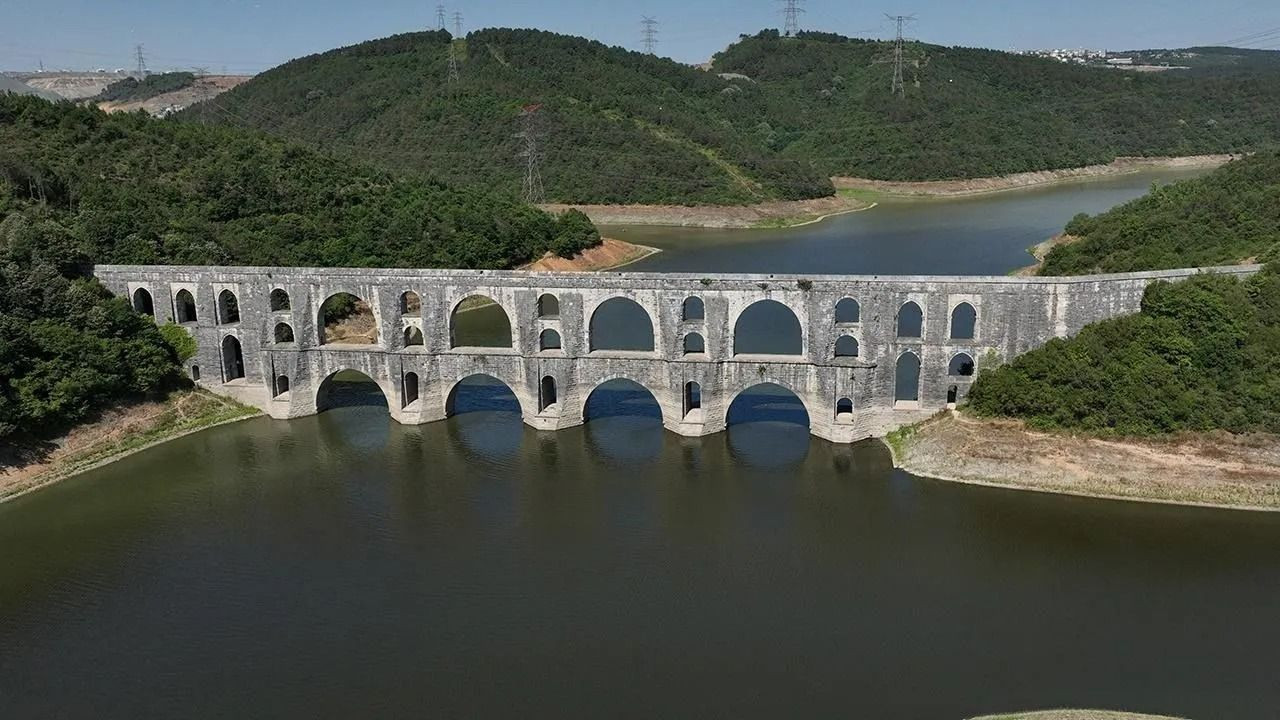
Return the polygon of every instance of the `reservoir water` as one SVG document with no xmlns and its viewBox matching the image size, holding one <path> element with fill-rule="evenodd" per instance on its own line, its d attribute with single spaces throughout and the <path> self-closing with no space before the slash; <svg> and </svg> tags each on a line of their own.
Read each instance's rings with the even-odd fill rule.
<svg viewBox="0 0 1280 720">
<path fill-rule="evenodd" d="M 1280 695 L 1280 516 L 1092 500 L 954 485 L 897 472 L 879 443 L 838 446 L 810 438 L 798 408 L 766 395 L 744 403 L 727 434 L 688 440 L 664 432 L 646 393 L 619 387 L 592 395 L 588 425 L 548 435 L 524 428 L 504 387 L 476 382 L 459 395 L 457 417 L 421 428 L 394 425 L 375 386 L 344 382 L 338 409 L 286 423 L 261 418 L 183 438 L 0 506 L 0 718 L 701 717 L 961 718 L 1007 710 L 1056 707 L 1107 707 L 1199 718 L 1276 718 Z M 1002 273 L 1026 262 L 1022 250 L 1056 231 L 1077 210 L 1094 212 L 1140 194 L 1156 175 L 959 201 L 897 203 L 799 230 L 733 233 L 623 229 L 631 237 L 668 250 L 635 269 L 704 271 Z"/>
</svg>

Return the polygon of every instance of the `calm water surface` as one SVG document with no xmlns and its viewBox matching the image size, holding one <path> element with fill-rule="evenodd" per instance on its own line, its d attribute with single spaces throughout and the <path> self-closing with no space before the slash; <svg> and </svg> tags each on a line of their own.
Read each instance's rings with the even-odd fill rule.
<svg viewBox="0 0 1280 720">
<path fill-rule="evenodd" d="M 750 397 L 734 408 L 730 432 L 693 441 L 664 433 L 648 394 L 618 386 L 592 395 L 587 426 L 546 435 L 524 428 L 504 387 L 475 383 L 459 394 L 460 416 L 415 429 L 392 424 L 376 388 L 342 385 L 342 408 L 290 423 L 258 419 L 184 438 L 0 507 L 0 718 L 197 717 L 735 717 L 959 718 L 1022 707 L 1102 706 L 1203 718 L 1280 718 L 1280 516 L 1066 498 L 953 485 L 895 472 L 880 444 L 836 446 L 808 437 L 802 412 L 783 397 Z M 811 233 L 772 233 L 773 240 L 719 240 L 719 266 L 696 243 L 675 238 L 653 264 L 686 258 L 690 270 L 891 272 L 891 254 L 874 240 L 921 243 L 912 272 L 938 272 L 930 253 L 974 237 L 972 217 L 1009 229 L 958 272 L 1003 272 L 1023 262 L 1018 252 L 1064 222 L 1018 225 L 1019 202 L 1058 203 L 1049 191 L 983 200 L 986 209 L 946 223 L 948 206 L 965 215 L 974 201 L 926 204 L 894 229 L 870 212 Z M 794 250 L 844 242 L 851 250 L 808 250 L 801 264 Z M 770 253 L 796 265 L 765 267 Z M 1100 191 L 1077 185 L 1066 194 Z"/>
</svg>

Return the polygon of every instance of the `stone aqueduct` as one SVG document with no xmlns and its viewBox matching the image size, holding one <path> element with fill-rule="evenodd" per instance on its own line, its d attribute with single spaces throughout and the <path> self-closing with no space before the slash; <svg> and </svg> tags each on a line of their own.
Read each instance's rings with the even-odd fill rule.
<svg viewBox="0 0 1280 720">
<path fill-rule="evenodd" d="M 238 267 L 98 266 L 94 274 L 112 291 L 132 299 L 136 308 L 183 325 L 197 338 L 199 350 L 187 368 L 199 385 L 258 407 L 277 419 L 316 414 L 318 393 L 324 381 L 343 369 L 360 371 L 379 383 L 395 420 L 411 425 L 441 420 L 451 413 L 453 391 L 462 380 L 480 374 L 499 379 L 515 392 L 525 423 L 544 431 L 583 424 L 587 397 L 609 379 L 629 379 L 650 390 L 658 402 L 666 429 L 689 437 L 724 431 L 730 402 L 743 391 L 766 382 L 791 390 L 805 405 L 813 434 L 837 443 L 878 436 L 925 418 L 965 397 L 977 367 L 1005 361 L 1104 318 L 1137 312 L 1145 286 L 1158 279 L 1177 280 L 1203 269 L 1062 278 L 726 275 Z M 749 354 L 734 345 L 744 322 L 761 303 L 780 303 L 795 317 L 799 354 Z M 377 340 L 371 345 L 325 344 L 320 313 L 325 300 L 342 292 L 366 300 L 377 322 Z M 643 310 L 651 325 L 652 349 L 612 350 L 595 345 L 597 310 L 619 297 Z M 511 322 L 511 347 L 457 347 L 454 330 L 463 301 L 480 295 L 497 303 Z M 1257 271 L 1255 266 L 1206 269 L 1242 275 Z"/>
</svg>

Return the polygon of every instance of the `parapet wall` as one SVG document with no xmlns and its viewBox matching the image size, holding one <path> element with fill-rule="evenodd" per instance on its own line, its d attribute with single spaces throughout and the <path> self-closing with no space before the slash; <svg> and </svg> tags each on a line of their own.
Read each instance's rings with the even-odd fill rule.
<svg viewBox="0 0 1280 720">
<path fill-rule="evenodd" d="M 1061 278 L 676 274 L 242 267 L 98 266 L 94 274 L 110 289 L 144 306 L 148 298 L 159 321 L 179 321 L 197 338 L 200 350 L 188 368 L 205 388 L 234 396 L 281 418 L 315 413 L 319 385 L 338 370 L 353 369 L 371 376 L 384 390 L 393 418 L 410 424 L 445 418 L 453 386 L 468 376 L 486 373 L 508 384 L 519 398 L 526 423 L 552 430 L 582 423 L 585 399 L 598 384 L 617 377 L 630 379 L 652 391 L 672 432 L 696 436 L 723 430 L 729 404 L 743 389 L 768 381 L 790 389 L 806 404 L 814 434 L 840 443 L 875 436 L 923 418 L 965 397 L 974 375 L 954 373 L 953 360 L 964 353 L 979 370 L 1076 332 L 1091 322 L 1137 312 L 1146 286 L 1156 280 L 1174 281 L 1205 271 L 1248 276 L 1257 265 Z M 802 332 L 799 355 L 744 355 L 734 351 L 735 330 L 745 310 L 764 299 L 780 302 L 793 312 Z M 654 340 L 653 351 L 593 350 L 590 322 L 597 308 L 615 296 L 635 301 L 649 316 Z M 452 338 L 453 313 L 464 298 L 485 295 L 501 306 L 512 324 L 511 348 L 455 347 Z M 368 302 L 378 323 L 377 343 L 361 347 L 323 345 L 320 307 L 327 298 L 345 291 Z M 908 302 L 917 305 L 923 320 L 920 337 L 901 337 L 897 319 Z M 916 392 L 904 392 L 898 381 L 898 362 L 908 354 L 920 360 Z M 953 313 L 965 303 L 976 312 L 973 337 L 954 337 Z M 846 297 L 858 303 L 856 322 L 837 322 L 836 307 Z M 240 318 L 221 317 L 219 298 L 225 291 L 234 295 Z M 179 316 L 178 294 L 185 289 L 194 300 L 195 320 Z M 693 332 L 705 339 L 705 352 L 686 353 L 685 338 Z M 552 329 L 561 337 L 561 348 L 542 350 L 540 335 Z M 559 307 L 554 316 L 539 312 L 539 297 L 553 295 Z M 288 310 L 272 310 L 271 294 L 280 289 L 289 295 Z M 700 317 L 686 317 L 685 301 L 700 298 L 705 309 Z M 401 299 L 407 291 L 420 297 L 420 309 L 406 312 Z M 292 328 L 293 342 L 277 342 L 275 330 L 282 322 Z M 406 345 L 405 329 L 421 329 L 423 345 Z M 239 344 L 243 368 L 223 352 L 231 344 Z M 849 340 L 837 357 L 837 339 L 856 340 L 856 356 L 848 356 Z M 693 381 L 701 392 L 693 404 L 686 391 Z"/>
</svg>

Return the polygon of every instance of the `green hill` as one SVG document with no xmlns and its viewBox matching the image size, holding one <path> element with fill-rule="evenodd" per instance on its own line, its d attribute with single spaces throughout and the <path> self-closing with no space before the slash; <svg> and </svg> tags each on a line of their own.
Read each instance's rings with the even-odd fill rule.
<svg viewBox="0 0 1280 720">
<path fill-rule="evenodd" d="M 260 128 L 388 167 L 518 195 L 524 170 L 516 117 L 524 105 L 540 104 L 544 180 L 549 200 L 571 202 L 705 204 L 816 197 L 832 193 L 828 176 L 855 176 L 891 180 L 954 179 L 1106 163 L 1120 156 L 1185 155 L 1249 151 L 1280 135 L 1280 54 L 1197 48 L 1198 70 L 1144 74 L 1070 64 L 995 51 L 910 44 L 905 98 L 891 96 L 886 43 L 812 32 L 788 39 L 771 30 L 744 38 L 716 56 L 711 72 L 586 40 L 537 30 L 481 30 L 455 42 L 462 78 L 454 89 L 447 84 L 450 37 L 442 31 L 399 35 L 296 60 L 264 74 L 184 116 Z"/>
<path fill-rule="evenodd" d="M 1050 251 L 1039 272 L 1045 275 L 1064 275 L 1232 264 L 1264 258 L 1280 258 L 1280 150 L 1273 149 L 1230 163 L 1206 176 L 1153 189 L 1148 195 L 1096 216 L 1078 215 L 1066 228 L 1066 234 L 1079 239 Z"/>
<path fill-rule="evenodd" d="M 93 262 L 498 268 L 514 266 L 554 250 L 568 255 L 599 241 L 593 227 L 578 213 L 558 219 L 509 197 L 479 188 L 457 189 L 433 180 L 391 176 L 385 171 L 328 156 L 270 136 L 241 129 L 154 120 L 134 114 L 111 115 L 92 109 L 14 96 L 0 96 L 0 220 L 10 213 L 27 211 L 47 214 L 65 226 Z"/>
<path fill-rule="evenodd" d="M 720 117 L 719 109 L 734 86 L 714 75 L 674 62 L 581 39 L 532 30 L 479 30 L 456 43 L 461 79 L 455 89 L 447 85 L 450 36 L 442 31 L 399 35 L 296 60 L 262 74 L 209 104 L 191 109 L 184 115 L 255 127 L 330 148 L 398 170 L 421 172 L 455 183 L 486 186 L 509 194 L 520 193 L 524 170 L 516 117 L 525 105 L 540 104 L 542 174 L 549 199 L 569 202 L 740 203 L 830 195 L 831 183 L 803 163 L 779 159 L 752 134 L 740 132 Z"/>
<path fill-rule="evenodd" d="M 1080 66 L 1003 52 L 912 43 L 908 46 L 905 97 L 890 96 L 891 67 L 883 63 L 889 44 L 820 33 L 801 33 L 798 38 L 784 38 L 770 30 L 734 44 L 714 58 L 714 70 L 751 77 L 732 98 L 731 118 L 741 127 L 753 122 L 780 155 L 812 161 L 824 174 L 894 180 L 925 180 L 988 176 L 1107 163 L 1119 156 L 1167 156 L 1252 151 L 1280 136 L 1280 64 L 1267 64 L 1245 51 L 1250 60 L 1231 71 L 1224 64 L 1214 72 L 1138 73 Z"/>
<path fill-rule="evenodd" d="M 432 181 L 399 178 L 245 130 L 157 121 L 140 114 L 108 115 L 95 109 L 12 95 L 0 95 L 0 448 L 17 436 L 39 437 L 62 430 L 121 399 L 158 394 L 180 382 L 177 363 L 187 331 L 175 326 L 160 327 L 84 276 L 89 262 L 381 266 L 509 267 L 552 250 L 568 254 L 599 241 L 597 232 L 580 212 L 556 218 L 514 200 L 478 189 L 457 190 Z"/>
</svg>

